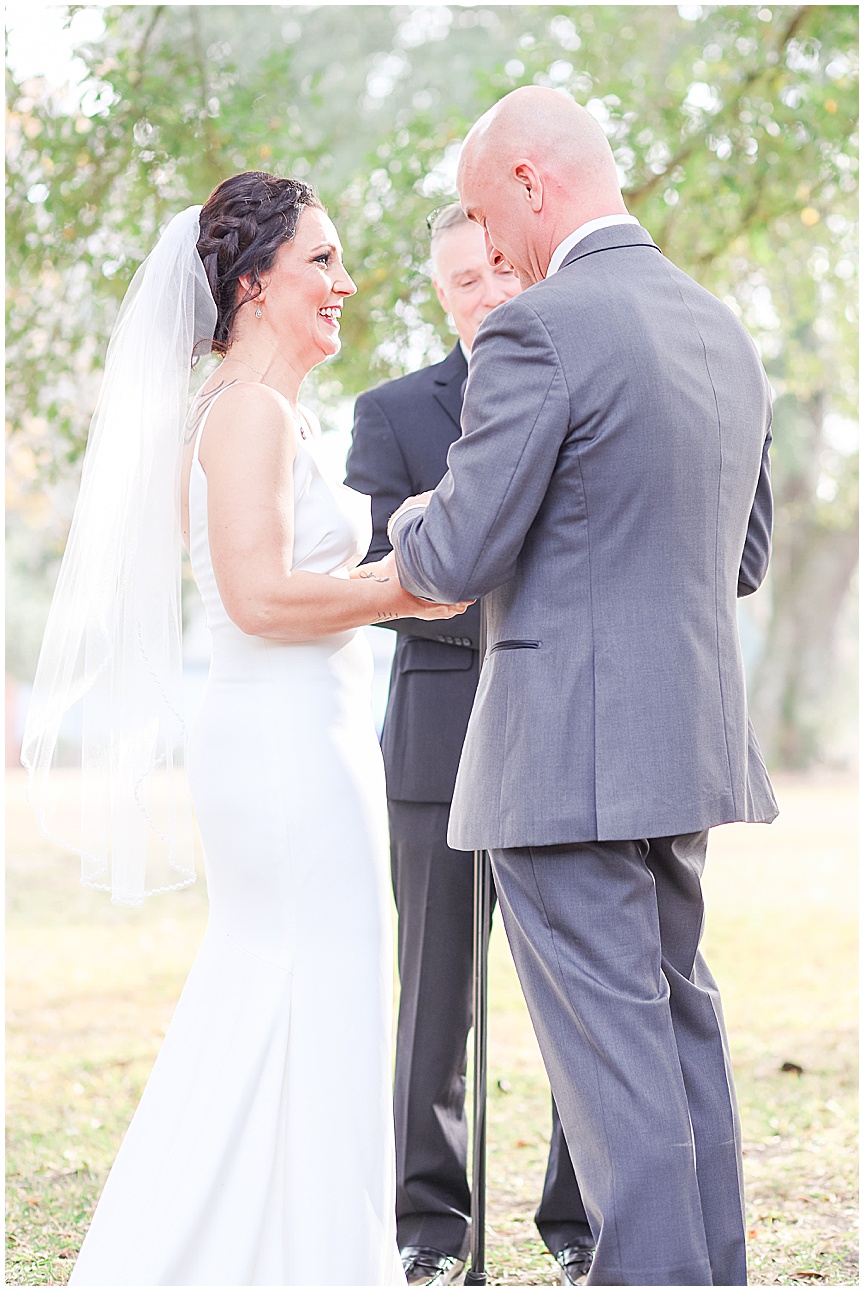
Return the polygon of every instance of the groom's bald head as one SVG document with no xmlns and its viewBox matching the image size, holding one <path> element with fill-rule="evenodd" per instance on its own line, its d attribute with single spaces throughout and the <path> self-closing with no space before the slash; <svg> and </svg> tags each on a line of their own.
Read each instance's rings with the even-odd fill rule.
<svg viewBox="0 0 864 1291">
<path fill-rule="evenodd" d="M 457 185 L 465 214 L 486 228 L 489 257 L 495 263 L 495 254 L 511 262 L 525 286 L 543 278 L 556 245 L 579 225 L 601 216 L 625 213 L 612 152 L 603 130 L 589 112 L 558 91 L 536 86 L 518 88 L 499 101 L 474 124 L 463 145 L 457 175 Z"/>
</svg>

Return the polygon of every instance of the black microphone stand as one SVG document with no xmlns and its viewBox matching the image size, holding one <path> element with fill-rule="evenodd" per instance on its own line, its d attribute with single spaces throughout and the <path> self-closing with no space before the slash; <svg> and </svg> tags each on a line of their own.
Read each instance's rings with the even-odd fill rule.
<svg viewBox="0 0 864 1291">
<path fill-rule="evenodd" d="M 488 1284 L 485 1263 L 486 1152 L 488 980 L 488 953 L 490 930 L 492 874 L 488 852 L 478 849 L 474 854 L 474 927 L 473 944 L 474 966 L 473 1016 L 474 1030 L 474 1078 L 470 1266 L 464 1278 L 464 1286 L 480 1286 Z M 481 600 L 480 653 L 480 668 L 482 672 L 485 651 L 485 617 Z"/>
</svg>

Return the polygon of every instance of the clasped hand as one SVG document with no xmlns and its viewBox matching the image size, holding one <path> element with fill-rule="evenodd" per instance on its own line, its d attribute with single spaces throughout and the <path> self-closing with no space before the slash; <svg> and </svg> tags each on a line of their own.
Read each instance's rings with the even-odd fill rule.
<svg viewBox="0 0 864 1291">
<path fill-rule="evenodd" d="M 427 491 L 420 494 L 409 497 L 400 505 L 390 518 L 387 528 L 388 538 L 390 538 L 393 526 L 398 518 L 406 511 L 415 507 L 426 507 L 433 495 L 433 491 Z"/>
<path fill-rule="evenodd" d="M 464 612 L 474 601 L 465 601 L 453 604 L 440 604 L 416 597 L 402 587 L 399 580 L 395 556 L 392 552 L 380 561 L 366 564 L 355 569 L 351 574 L 352 578 L 373 580 L 382 586 L 382 591 L 387 591 L 388 611 L 375 621 L 383 622 L 393 618 L 409 617 L 430 620 L 452 618 Z M 388 526 L 388 536 L 397 517 L 411 507 L 426 506 L 432 495 L 431 491 L 407 498 L 392 516 Z"/>
<path fill-rule="evenodd" d="M 427 620 L 448 619 L 463 613 L 474 601 L 465 601 L 454 604 L 440 604 L 416 597 L 400 586 L 395 556 L 392 552 L 380 561 L 363 565 L 351 572 L 351 578 L 373 579 L 387 589 L 394 601 L 386 618 L 398 618 L 409 617 Z M 384 615 L 379 621 L 384 621 Z"/>
</svg>

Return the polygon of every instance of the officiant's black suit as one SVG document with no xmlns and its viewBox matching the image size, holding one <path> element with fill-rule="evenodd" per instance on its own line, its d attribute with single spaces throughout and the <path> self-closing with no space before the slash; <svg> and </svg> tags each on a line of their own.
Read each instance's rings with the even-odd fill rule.
<svg viewBox="0 0 864 1291">
<path fill-rule="evenodd" d="M 387 779 L 393 881 L 399 917 L 398 945 L 401 994 L 397 1039 L 395 1086 L 398 1245 L 428 1247 L 463 1259 L 468 1252 L 470 1195 L 466 1174 L 467 1128 L 464 1110 L 467 1035 L 471 1024 L 473 868 L 471 854 L 449 849 L 445 836 L 456 773 L 479 675 L 479 605 L 448 621 L 401 620 L 387 625 L 398 633 L 382 742 Z M 360 395 L 356 403 L 353 442 L 347 462 L 347 484 L 372 498 L 374 533 L 367 560 L 378 560 L 390 551 L 385 525 L 405 497 L 436 488 L 446 471 L 448 448 L 458 437 L 467 363 L 458 343 L 444 361 Z M 551 1252 L 592 1239 L 555 1106 L 547 1174 L 536 1223 Z"/>
</svg>

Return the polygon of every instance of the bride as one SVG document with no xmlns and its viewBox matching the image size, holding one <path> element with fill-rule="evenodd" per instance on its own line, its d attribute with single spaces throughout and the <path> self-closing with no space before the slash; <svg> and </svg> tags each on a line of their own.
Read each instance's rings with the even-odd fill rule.
<svg viewBox="0 0 864 1291">
<path fill-rule="evenodd" d="M 137 904 L 145 894 L 191 882 L 172 774 L 180 728 L 179 530 L 188 548 L 212 637 L 212 662 L 205 698 L 187 746 L 188 777 L 203 843 L 210 910 L 208 928 L 156 1063 L 101 1197 L 71 1280 L 80 1285 L 385 1285 L 405 1282 L 396 1246 L 390 1052 L 392 975 L 384 783 L 370 706 L 371 656 L 359 626 L 398 617 L 447 618 L 465 609 L 417 600 L 374 565 L 356 569 L 371 539 L 369 500 L 330 480 L 318 458 L 315 429 L 298 402 L 301 382 L 313 367 L 338 351 L 340 310 L 356 289 L 345 269 L 337 233 L 311 188 L 299 181 L 246 172 L 222 182 L 206 203 L 176 216 L 134 279 L 112 337 L 70 538 L 40 658 L 24 753 L 42 826 L 52 833 L 50 773 L 69 708 L 83 701 L 82 881 L 111 890 L 115 901 Z M 224 356 L 184 418 L 191 359 L 203 347 Z M 339 1234 L 338 1261 L 326 1243 Z"/>
</svg>

